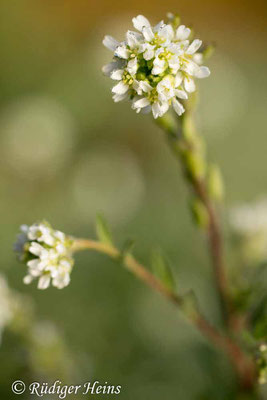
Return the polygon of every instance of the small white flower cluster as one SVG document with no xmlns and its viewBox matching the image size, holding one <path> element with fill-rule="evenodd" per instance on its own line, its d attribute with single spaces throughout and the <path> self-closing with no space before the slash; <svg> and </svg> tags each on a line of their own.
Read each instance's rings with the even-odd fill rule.
<svg viewBox="0 0 267 400">
<path fill-rule="evenodd" d="M 12 305 L 12 300 L 10 291 L 5 278 L 3 277 L 5 276 L 0 275 L 0 340 L 1 342 L 1 338 L 2 332 L 13 316 Z"/>
<path fill-rule="evenodd" d="M 204 78 L 210 75 L 209 69 L 201 65 L 203 61 L 203 54 L 198 51 L 202 44 L 201 40 L 195 39 L 190 43 L 191 30 L 183 25 L 177 27 L 171 22 L 175 18 L 170 15 L 170 22 L 166 24 L 162 21 L 153 27 L 144 16 L 140 15 L 132 19 L 134 27 L 137 31 L 127 31 L 125 41 L 119 42 L 110 36 L 105 36 L 103 44 L 114 53 L 114 60 L 103 68 L 104 74 L 119 82 L 112 89 L 114 102 L 118 102 L 127 99 L 132 100 L 132 108 L 139 112 L 147 113 L 152 111 L 154 118 L 162 117 L 168 110 L 171 105 L 179 116 L 183 114 L 185 110 L 179 99 L 186 100 L 189 93 L 194 92 L 196 88 L 194 78 Z"/>
<path fill-rule="evenodd" d="M 26 262 L 28 269 L 28 273 L 24 279 L 24 284 L 30 284 L 35 278 L 39 278 L 38 285 L 39 290 L 48 288 L 51 281 L 53 286 L 61 289 L 67 286 L 70 281 L 70 275 L 74 263 L 71 251 L 72 240 L 63 233 L 57 230 L 55 230 L 46 222 L 32 224 L 31 226 L 23 225 L 20 227 L 22 232 L 18 237 L 17 243 L 15 245 L 15 249 L 19 254 L 20 261 Z"/>
<path fill-rule="evenodd" d="M 267 235 L 267 199 L 262 199 L 251 204 L 246 204 L 233 208 L 230 212 L 230 223 L 234 231 L 239 234 L 248 236 L 263 233 Z"/>
</svg>

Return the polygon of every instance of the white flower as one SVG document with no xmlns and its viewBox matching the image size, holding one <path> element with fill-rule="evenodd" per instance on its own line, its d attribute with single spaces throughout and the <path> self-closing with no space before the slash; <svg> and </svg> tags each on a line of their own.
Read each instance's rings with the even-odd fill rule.
<svg viewBox="0 0 267 400">
<path fill-rule="evenodd" d="M 20 229 L 24 232 L 19 236 L 17 244 L 15 246 L 15 250 L 19 252 L 20 260 L 26 262 L 28 269 L 28 273 L 24 278 L 24 284 L 30 284 L 34 279 L 38 279 L 38 289 L 45 289 L 49 287 L 51 282 L 57 288 L 61 289 L 69 284 L 70 280 L 70 275 L 73 265 L 73 260 L 71 252 L 71 248 L 72 240 L 62 232 L 53 229 L 48 223 L 44 222 L 45 223 L 34 224 L 28 227 L 24 225 Z"/>
<path fill-rule="evenodd" d="M 36 240 L 39 242 L 43 242 L 48 245 L 52 246 L 54 244 L 55 240 L 53 237 L 51 233 L 52 233 L 51 229 L 43 224 L 36 224 L 29 227 L 28 236 L 29 239 L 32 240 Z"/>
<path fill-rule="evenodd" d="M 210 76 L 209 68 L 201 65 L 203 61 L 203 55 L 199 50 L 202 44 L 198 38 L 190 42 L 191 30 L 182 24 L 177 28 L 172 25 L 173 15 L 167 24 L 161 21 L 155 26 L 151 26 L 150 22 L 142 14 L 132 19 L 134 27 L 137 31 L 127 31 L 125 41 L 119 42 L 110 36 L 105 36 L 103 44 L 112 51 L 114 57 L 112 62 L 103 67 L 103 73 L 117 82 L 112 90 L 114 102 L 128 99 L 132 101 L 132 108 L 139 112 L 148 112 L 152 111 L 154 118 L 162 117 L 168 110 L 171 105 L 179 116 L 185 111 L 184 106 L 178 99 L 187 100 L 187 94 L 196 91 L 195 78 L 201 79 Z"/>
</svg>

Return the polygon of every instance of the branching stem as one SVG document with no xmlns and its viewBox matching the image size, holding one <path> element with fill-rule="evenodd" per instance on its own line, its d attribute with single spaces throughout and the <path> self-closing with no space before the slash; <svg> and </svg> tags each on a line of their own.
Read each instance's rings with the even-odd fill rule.
<svg viewBox="0 0 267 400">
<path fill-rule="evenodd" d="M 232 363 L 235 369 L 240 382 L 241 386 L 245 388 L 251 388 L 254 381 L 254 367 L 247 355 L 242 352 L 234 341 L 229 337 L 223 334 L 207 321 L 198 309 L 194 309 L 194 313 L 187 313 L 183 307 L 184 303 L 183 297 L 178 295 L 168 288 L 147 269 L 141 264 L 130 254 L 123 255 L 117 248 L 109 244 L 87 239 L 75 239 L 73 244 L 72 251 L 76 252 L 84 250 L 93 250 L 105 254 L 113 259 L 121 262 L 125 267 L 129 271 L 151 288 L 163 296 L 180 309 L 197 329 L 198 331 L 218 348 L 222 349 L 228 356 Z"/>
</svg>

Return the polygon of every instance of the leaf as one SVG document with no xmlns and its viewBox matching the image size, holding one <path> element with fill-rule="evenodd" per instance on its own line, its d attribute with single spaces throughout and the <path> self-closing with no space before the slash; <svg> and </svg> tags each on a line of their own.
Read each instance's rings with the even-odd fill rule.
<svg viewBox="0 0 267 400">
<path fill-rule="evenodd" d="M 195 222 L 199 227 L 204 228 L 208 225 L 209 221 L 209 217 L 205 206 L 204 205 L 199 199 L 196 198 L 192 200 L 190 205 L 193 218 Z"/>
<path fill-rule="evenodd" d="M 198 314 L 198 302 L 195 294 L 192 290 L 187 291 L 182 297 L 182 305 L 181 307 L 183 311 L 190 319 L 194 319 Z"/>
<path fill-rule="evenodd" d="M 108 225 L 106 221 L 102 215 L 98 214 L 96 220 L 96 228 L 97 236 L 100 241 L 100 242 L 111 245 L 113 244 L 111 234 Z"/>
<path fill-rule="evenodd" d="M 202 53 L 205 60 L 209 59 L 213 54 L 215 50 L 215 46 L 216 47 L 214 43 L 208 45 L 204 48 L 203 53 Z"/>
<path fill-rule="evenodd" d="M 118 259 L 119 262 L 123 262 L 125 257 L 131 252 L 134 246 L 135 241 L 131 239 L 127 239 L 123 245 L 123 246 Z"/>
<path fill-rule="evenodd" d="M 218 166 L 212 163 L 209 167 L 208 176 L 208 189 L 210 194 L 212 198 L 218 201 L 222 201 L 224 197 L 224 188 L 222 176 L 220 170 Z"/>
<path fill-rule="evenodd" d="M 167 288 L 173 291 L 174 290 L 176 285 L 175 284 L 174 278 L 170 267 L 167 261 L 163 256 L 160 250 L 152 252 L 152 266 L 155 276 L 163 283 L 164 283 Z"/>
</svg>

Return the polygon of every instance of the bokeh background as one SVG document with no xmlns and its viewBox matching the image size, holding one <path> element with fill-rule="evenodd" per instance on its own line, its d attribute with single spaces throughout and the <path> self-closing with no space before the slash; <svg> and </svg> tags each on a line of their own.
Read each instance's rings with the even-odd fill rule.
<svg viewBox="0 0 267 400">
<path fill-rule="evenodd" d="M 217 304 L 212 285 L 212 278 L 203 238 L 191 223 L 185 186 L 176 163 L 172 158 L 162 135 L 148 116 L 136 115 L 127 104 L 113 104 L 110 93 L 111 81 L 102 75 L 101 66 L 110 60 L 111 55 L 101 44 L 103 36 L 108 33 L 122 39 L 124 32 L 131 27 L 131 18 L 141 12 L 156 24 L 169 11 L 181 14 L 183 23 L 194 27 L 198 37 L 205 41 L 216 43 L 216 51 L 209 63 L 212 75 L 200 85 L 201 101 L 197 116 L 198 126 L 207 140 L 210 160 L 217 160 L 223 171 L 227 195 L 227 206 L 254 199 L 267 193 L 266 151 L 267 147 L 267 85 L 266 72 L 267 62 L 266 41 L 267 3 L 263 0 L 179 0 L 152 1 L 62 0 L 0 0 L 0 145 L 1 273 L 5 274 L 12 289 L 21 295 L 20 305 L 24 311 L 34 314 L 35 325 L 27 326 L 27 335 L 22 330 L 4 331 L 0 351 L 0 398 L 17 398 L 10 391 L 10 383 L 19 378 L 28 382 L 45 379 L 50 382 L 60 378 L 69 384 L 96 380 L 122 385 L 121 399 L 128 400 L 139 398 L 148 400 L 175 399 L 231 399 L 233 389 L 232 374 L 226 360 L 198 335 L 169 304 L 151 292 L 113 262 L 100 255 L 85 253 L 77 256 L 70 286 L 63 290 L 50 289 L 41 293 L 34 285 L 27 287 L 21 283 L 26 269 L 16 261 L 12 247 L 19 225 L 45 218 L 62 231 L 83 237 L 94 237 L 95 213 L 101 210 L 110 222 L 118 244 L 127 236 L 136 239 L 135 254 L 145 263 L 149 263 L 151 250 L 160 247 L 167 254 L 181 292 L 193 287 L 199 297 L 202 306 L 211 321 L 217 322 Z"/>
</svg>

